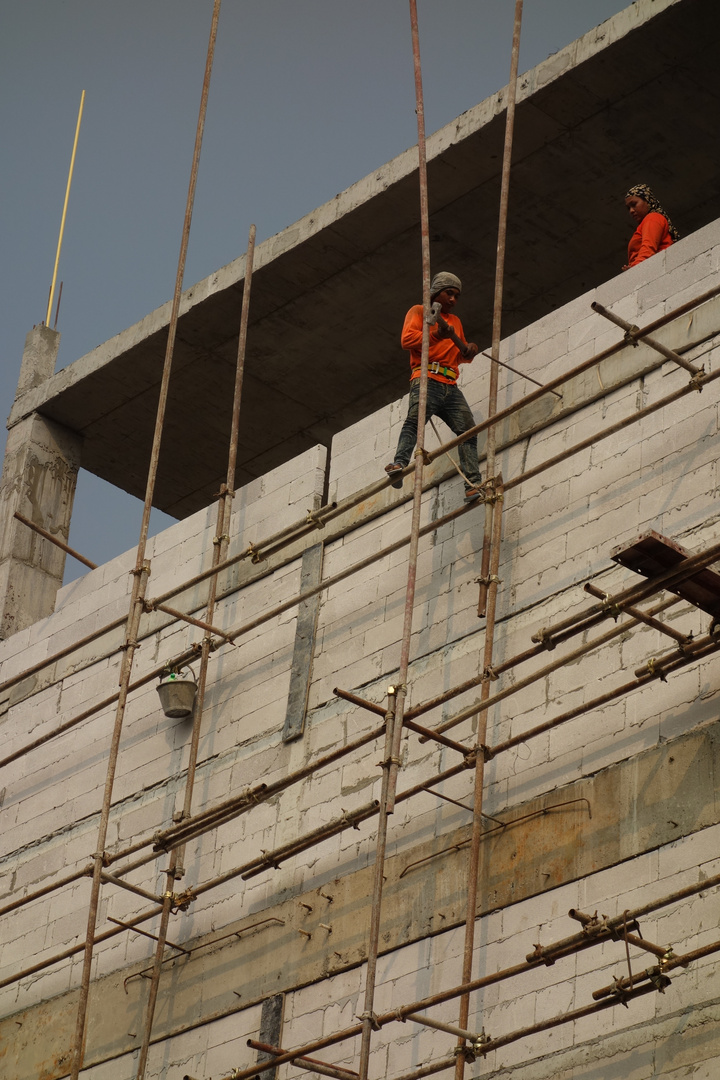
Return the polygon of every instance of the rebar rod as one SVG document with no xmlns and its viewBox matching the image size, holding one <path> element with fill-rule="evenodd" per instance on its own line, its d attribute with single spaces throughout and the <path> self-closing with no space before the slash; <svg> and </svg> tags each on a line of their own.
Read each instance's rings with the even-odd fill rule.
<svg viewBox="0 0 720 1080">
<path fill-rule="evenodd" d="M 379 813 L 382 799 L 371 802 L 352 811 L 346 811 L 339 817 L 278 847 L 229 870 L 220 875 L 193 888 L 189 891 L 193 899 L 228 881 L 238 877 L 248 879 L 270 868 L 278 868 L 281 862 L 349 828 L 355 828 L 364 821 Z M 396 802 L 403 802 L 473 767 L 474 760 L 469 757 L 463 761 L 397 794 Z"/>
<path fill-rule="evenodd" d="M 668 359 L 687 370 L 694 376 L 700 375 L 702 369 L 697 367 L 676 352 L 672 350 L 647 333 L 613 313 L 598 302 L 593 302 L 590 307 L 596 312 L 626 331 L 625 341 L 633 344 L 642 341 Z"/>
<path fill-rule="evenodd" d="M 84 960 L 70 1075 L 72 1080 L 78 1080 L 84 1057 L 85 1031 L 94 940 L 101 885 L 100 873 L 102 868 L 117 757 L 132 669 L 149 568 L 145 560 L 150 519 L 159 464 L 160 447 L 167 404 L 182 290 L 209 90 L 210 80 L 221 0 L 214 0 L 212 18 L 182 233 L 153 438 L 133 581 L 133 588 L 128 619 L 128 637 L 122 672 L 115 724 L 112 737 L 95 859 L 95 867 L 89 911 Z"/>
<path fill-rule="evenodd" d="M 252 224 L 249 232 L 237 354 L 234 392 L 226 482 L 221 490 L 217 508 L 217 525 L 212 561 L 215 566 L 225 557 L 228 544 L 236 463 L 249 310 L 256 229 Z M 148 1057 L 173 897 L 173 882 L 183 876 L 184 845 L 179 845 L 171 851 L 170 864 L 166 873 L 166 886 L 147 1003 L 144 1030 L 138 1061 L 136 1080 L 144 1080 Z M 193 716 L 193 723 L 181 821 L 187 820 L 191 814 L 211 646 L 211 640 L 207 636 L 202 639 L 197 692 Z M 206 609 L 204 628 L 224 638 L 224 633 L 212 629 L 217 595 L 218 578 L 215 574 L 210 580 Z"/>
<path fill-rule="evenodd" d="M 38 525 L 27 518 L 19 512 L 15 511 L 13 516 L 22 523 L 51 543 L 91 569 L 96 569 L 98 565 L 79 553 L 74 549 L 60 540 L 47 530 Z"/>
</svg>

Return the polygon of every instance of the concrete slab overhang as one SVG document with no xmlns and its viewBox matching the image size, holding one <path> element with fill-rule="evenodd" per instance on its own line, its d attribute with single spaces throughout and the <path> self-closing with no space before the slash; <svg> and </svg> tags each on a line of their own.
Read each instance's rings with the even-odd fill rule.
<svg viewBox="0 0 720 1080">
<path fill-rule="evenodd" d="M 511 333 L 619 272 L 630 231 L 621 196 L 632 182 L 656 184 L 683 235 L 720 216 L 720 96 L 715 69 L 720 41 L 720 6 L 716 0 L 640 0 L 520 78 L 516 121 L 505 290 L 504 334 Z M 398 340 L 403 312 L 419 299 L 421 277 L 416 152 L 412 148 L 292 226 L 261 244 L 256 252 L 237 473 L 238 486 L 280 464 L 406 392 L 408 368 Z M 183 298 L 154 505 L 181 518 L 208 504 L 224 478 L 245 259 L 240 258 L 186 291 Z M 141 498 L 144 492 L 170 309 L 169 303 L 18 399 L 9 424 L 35 409 L 84 436 L 83 467 Z M 485 347 L 490 335 L 505 92 L 500 91 L 433 135 L 428 142 L 433 267 L 452 269 L 465 280 L 462 315 L 468 334 Z"/>
</svg>

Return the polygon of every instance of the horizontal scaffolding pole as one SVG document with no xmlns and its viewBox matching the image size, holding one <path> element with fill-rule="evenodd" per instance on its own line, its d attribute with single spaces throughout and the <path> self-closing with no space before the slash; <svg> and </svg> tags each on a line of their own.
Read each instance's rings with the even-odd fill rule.
<svg viewBox="0 0 720 1080">
<path fill-rule="evenodd" d="M 401 1021 L 411 1013 L 419 1013 L 465 994 L 476 991 L 525 973 L 542 963 L 551 964 L 563 956 L 568 956 L 609 940 L 622 940 L 622 934 L 618 935 L 624 924 L 630 925 L 639 917 L 720 885 L 720 873 L 703 881 L 665 895 L 631 911 L 604 921 L 604 925 L 592 934 L 581 933 L 546 947 L 539 947 L 526 961 L 445 990 L 376 1016 L 375 1023 L 380 1028 L 393 1021 Z M 354 1024 L 333 1034 L 302 1045 L 277 1057 L 273 1065 L 283 1064 L 300 1055 L 306 1055 L 358 1036 L 362 1030 L 362 1024 Z M 268 1067 L 266 1062 L 233 1071 L 233 1080 L 248 1080 Z M 453 1055 L 446 1067 L 454 1066 L 455 1060 Z"/>
<path fill-rule="evenodd" d="M 287 526 L 256 544 L 250 544 L 239 553 L 178 584 L 149 602 L 159 604 L 249 558 L 259 562 L 280 548 L 324 527 L 327 522 L 364 502 L 388 486 L 389 480 L 384 478 L 337 503 L 333 502 L 309 514 L 306 518 Z M 545 389 L 527 395 L 471 430 L 476 432 L 488 426 L 501 422 L 548 391 L 579 374 L 625 347 L 625 342 L 619 342 L 597 354 L 545 386 Z M 123 625 L 125 618 L 121 617 L 107 624 L 90 634 L 0 683 L 0 693 L 61 659 Z M 720 293 L 720 286 L 709 290 L 667 313 L 647 326 L 641 333 L 650 333 L 712 299 Z M 435 449 L 429 457 L 433 458 L 447 451 L 473 433 L 469 432 Z M 670 401 L 689 392 L 689 388 L 684 388 L 675 395 L 670 395 Z M 510 483 L 510 487 L 528 478 L 528 473 Z M 703 386 L 714 377 L 703 375 Z M 562 457 L 550 459 L 549 467 Z M 538 475 L 536 469 L 530 475 Z"/>
<path fill-rule="evenodd" d="M 66 553 L 91 569 L 96 569 L 98 565 L 79 553 L 74 549 L 60 540 L 48 531 L 30 520 L 16 510 L 13 517 Z"/>
<path fill-rule="evenodd" d="M 319 1061 L 313 1058 L 302 1057 L 292 1059 L 291 1064 L 308 1071 L 314 1072 L 336 1078 L 336 1080 L 358 1080 L 359 1073 L 350 1070 L 334 1066 L 328 1063 Z M 279 1056 L 285 1052 L 281 1049 L 249 1038 L 246 1045 L 263 1053 Z M 267 1065 L 273 1065 L 270 1060 Z"/>
<path fill-rule="evenodd" d="M 615 314 L 597 302 L 592 302 L 591 309 L 626 331 L 624 342 L 637 345 L 638 341 L 642 341 L 669 360 L 688 371 L 694 376 L 700 375 L 703 369 L 697 367 L 676 352 L 670 349 L 653 337 L 647 331 L 641 331 L 637 326 L 630 323 Z"/>
</svg>

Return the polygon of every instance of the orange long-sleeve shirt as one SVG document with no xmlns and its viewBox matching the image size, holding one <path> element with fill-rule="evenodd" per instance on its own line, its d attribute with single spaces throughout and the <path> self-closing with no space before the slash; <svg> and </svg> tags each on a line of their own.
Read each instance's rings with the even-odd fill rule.
<svg viewBox="0 0 720 1080">
<path fill-rule="evenodd" d="M 455 372 L 455 378 L 449 378 L 437 373 L 430 373 L 428 377 L 444 383 L 454 383 L 459 373 L 459 364 L 466 362 L 454 342 L 449 338 L 439 338 L 437 325 L 429 327 L 429 364 L 437 363 Z M 402 347 L 410 352 L 411 379 L 418 378 L 420 374 L 423 322 L 423 305 L 415 305 L 408 312 L 405 319 L 401 336 Z M 452 314 L 446 314 L 443 318 L 465 344 L 466 342 L 462 326 L 458 317 Z"/>
<path fill-rule="evenodd" d="M 664 215 L 652 210 L 643 218 L 629 241 L 628 252 L 628 267 L 634 266 L 650 257 L 656 253 L 669 247 L 673 242 L 668 226 L 667 220 Z"/>
</svg>

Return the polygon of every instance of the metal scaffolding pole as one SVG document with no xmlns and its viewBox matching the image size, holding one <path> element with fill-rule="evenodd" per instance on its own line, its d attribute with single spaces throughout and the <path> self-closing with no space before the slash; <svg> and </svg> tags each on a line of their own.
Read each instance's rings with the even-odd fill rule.
<svg viewBox="0 0 720 1080">
<path fill-rule="evenodd" d="M 165 355 L 135 567 L 133 574 L 133 587 L 127 625 L 126 646 L 114 727 L 109 756 L 103 804 L 94 860 L 94 871 L 89 910 L 80 994 L 72 1055 L 71 1080 L 78 1080 L 84 1056 L 86 1022 L 94 942 L 101 887 L 101 876 L 117 759 L 138 634 L 150 567 L 145 558 L 152 505 L 158 469 L 160 448 L 167 403 L 182 289 L 207 104 L 219 13 L 221 0 L 214 0 L 214 4 L 186 206 Z"/>
<path fill-rule="evenodd" d="M 359 1080 L 367 1080 L 372 1033 L 374 1025 L 374 993 L 379 945 L 388 817 L 394 810 L 407 686 L 416 584 L 423 485 L 425 429 L 427 401 L 430 304 L 431 297 L 429 212 L 423 90 L 416 0 L 409 0 L 417 120 L 423 315 L 419 397 L 413 497 L 404 617 L 398 683 L 388 695 L 386 751 L 383 762 L 383 780 L 378 824 L 369 934 L 359 1067 Z"/>
<path fill-rule="evenodd" d="M 226 481 L 221 490 L 217 507 L 217 523 L 212 558 L 214 567 L 224 558 L 227 550 L 233 497 L 246 347 L 256 228 L 251 224 L 248 241 L 236 365 L 236 372 Z M 144 1080 L 169 924 L 174 897 L 174 882 L 184 876 L 184 845 L 178 845 L 171 853 L 169 866 L 166 872 L 166 886 L 148 997 L 147 1011 L 135 1080 Z M 200 665 L 183 805 L 180 821 L 184 822 L 191 817 L 192 804 L 212 640 L 206 635 L 201 644 Z M 205 619 L 208 624 L 212 623 L 216 603 L 218 579 L 216 574 L 210 580 Z"/>
</svg>

